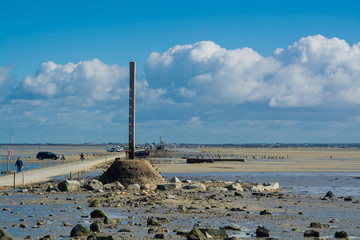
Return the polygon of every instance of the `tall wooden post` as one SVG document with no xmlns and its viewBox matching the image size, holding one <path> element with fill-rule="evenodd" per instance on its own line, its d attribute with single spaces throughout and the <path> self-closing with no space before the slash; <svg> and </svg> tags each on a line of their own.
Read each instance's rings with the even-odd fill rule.
<svg viewBox="0 0 360 240">
<path fill-rule="evenodd" d="M 130 75 L 129 96 L 129 159 L 134 159 L 135 157 L 135 103 L 136 73 L 136 64 L 133 60 L 130 63 Z"/>
</svg>

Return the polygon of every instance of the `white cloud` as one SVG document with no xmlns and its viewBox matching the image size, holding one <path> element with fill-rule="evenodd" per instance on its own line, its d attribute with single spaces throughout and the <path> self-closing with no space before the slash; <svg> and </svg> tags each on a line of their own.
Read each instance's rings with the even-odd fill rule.
<svg viewBox="0 0 360 240">
<path fill-rule="evenodd" d="M 267 102 L 271 106 L 276 107 L 313 106 L 339 104 L 360 104 L 360 43 L 350 46 L 343 40 L 336 38 L 329 39 L 320 35 L 304 37 L 286 49 L 277 49 L 273 56 L 265 58 L 251 49 L 247 48 L 227 50 L 210 41 L 199 42 L 192 45 L 176 46 L 163 53 L 152 53 L 149 57 L 145 69 L 148 81 L 155 84 L 159 84 L 170 89 L 175 87 L 175 91 L 167 91 L 183 97 L 190 93 L 196 93 L 197 100 L 212 103 L 222 103 Z"/>
<path fill-rule="evenodd" d="M 70 63 L 63 65 L 52 62 L 44 62 L 37 71 L 36 77 L 26 76 L 20 88 L 25 94 L 33 94 L 34 98 L 39 97 L 47 97 L 51 98 L 56 97 L 62 97 L 75 96 L 80 98 L 84 101 L 105 101 L 113 98 L 116 94 L 123 93 L 123 89 L 127 89 L 127 84 L 128 72 L 127 68 L 116 65 L 107 65 L 98 59 L 94 59 L 90 61 L 82 61 L 76 64 Z"/>
</svg>

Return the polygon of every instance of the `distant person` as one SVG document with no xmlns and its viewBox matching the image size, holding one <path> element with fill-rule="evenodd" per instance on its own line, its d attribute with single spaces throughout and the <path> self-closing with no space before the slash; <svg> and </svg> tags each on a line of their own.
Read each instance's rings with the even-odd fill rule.
<svg viewBox="0 0 360 240">
<path fill-rule="evenodd" d="M 84 160 L 84 156 L 82 152 L 80 155 L 81 162 L 82 161 Z"/>
<path fill-rule="evenodd" d="M 23 163 L 21 159 L 18 157 L 16 162 L 15 165 L 17 168 L 17 172 L 21 172 L 23 167 Z"/>
</svg>

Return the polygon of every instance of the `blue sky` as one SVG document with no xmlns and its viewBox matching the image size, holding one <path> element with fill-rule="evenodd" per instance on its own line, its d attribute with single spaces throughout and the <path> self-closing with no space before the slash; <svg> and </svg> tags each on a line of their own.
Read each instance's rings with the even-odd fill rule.
<svg viewBox="0 0 360 240">
<path fill-rule="evenodd" d="M 1 0 L 0 8 L 0 143 L 9 142 L 13 134 L 15 143 L 85 143 L 127 142 L 127 93 L 129 60 L 137 61 L 137 97 L 136 142 L 157 142 L 160 135 L 168 143 L 190 143 L 317 142 L 324 143 L 343 142 L 359 142 L 360 124 L 360 3 L 355 1 L 110 1 L 11 1 Z"/>
</svg>

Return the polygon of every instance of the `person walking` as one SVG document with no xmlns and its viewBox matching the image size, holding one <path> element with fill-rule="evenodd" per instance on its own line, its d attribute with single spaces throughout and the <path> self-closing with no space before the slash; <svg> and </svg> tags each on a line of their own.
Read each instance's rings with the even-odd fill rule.
<svg viewBox="0 0 360 240">
<path fill-rule="evenodd" d="M 15 161 L 15 165 L 17 168 L 17 172 L 21 172 L 23 167 L 23 163 L 21 159 L 18 157 L 16 163 Z"/>
<path fill-rule="evenodd" d="M 84 160 L 84 156 L 82 152 L 80 155 L 81 162 L 82 161 Z"/>
</svg>

